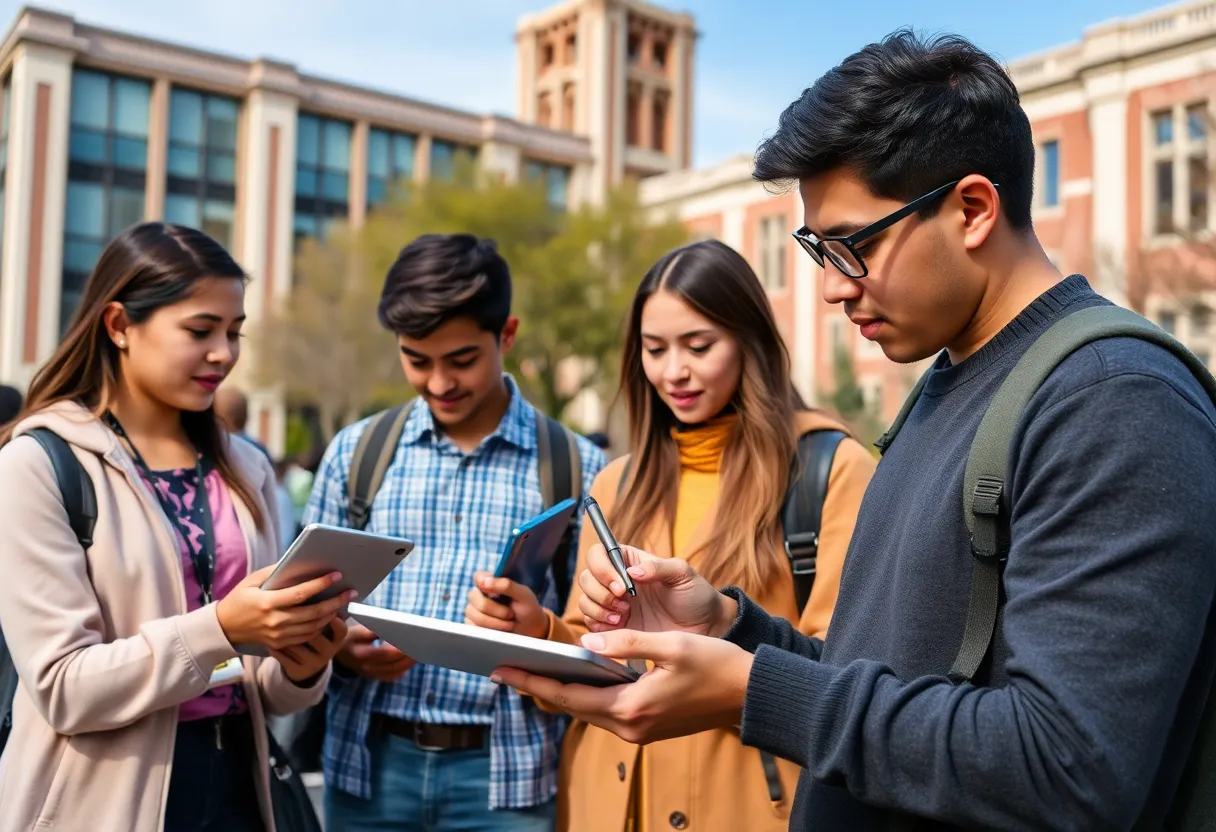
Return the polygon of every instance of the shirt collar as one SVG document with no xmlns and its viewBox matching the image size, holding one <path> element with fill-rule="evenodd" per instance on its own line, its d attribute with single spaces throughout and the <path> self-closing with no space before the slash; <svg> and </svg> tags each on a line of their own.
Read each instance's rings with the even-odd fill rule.
<svg viewBox="0 0 1216 832">
<path fill-rule="evenodd" d="M 510 395 L 508 407 L 495 431 L 482 442 L 483 446 L 498 439 L 526 451 L 535 452 L 537 448 L 536 435 L 536 412 L 520 393 L 518 386 L 510 374 L 504 373 L 503 378 Z M 437 435 L 434 417 L 424 401 L 416 398 L 402 430 L 402 443 L 414 444 Z"/>
</svg>

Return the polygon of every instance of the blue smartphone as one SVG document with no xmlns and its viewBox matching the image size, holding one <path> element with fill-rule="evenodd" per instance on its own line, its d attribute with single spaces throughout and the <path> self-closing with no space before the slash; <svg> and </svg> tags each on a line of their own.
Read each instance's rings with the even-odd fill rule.
<svg viewBox="0 0 1216 832">
<path fill-rule="evenodd" d="M 505 547 L 495 572 L 495 577 L 505 577 L 532 588 L 539 596 L 544 585 L 547 571 L 577 507 L 575 499 L 566 499 L 514 529 Z M 509 603 L 509 599 L 495 597 L 500 602 Z M 569 553 L 556 553 L 565 556 Z"/>
</svg>

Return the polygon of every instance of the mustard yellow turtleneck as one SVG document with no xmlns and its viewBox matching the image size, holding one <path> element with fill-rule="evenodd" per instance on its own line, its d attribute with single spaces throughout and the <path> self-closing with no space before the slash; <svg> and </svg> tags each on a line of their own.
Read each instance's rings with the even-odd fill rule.
<svg viewBox="0 0 1216 832">
<path fill-rule="evenodd" d="M 680 474 L 676 511 L 672 529 L 672 551 L 677 558 L 683 554 L 694 532 L 718 497 L 720 483 L 719 476 L 722 455 L 730 436 L 738 421 L 737 414 L 721 416 L 701 425 L 683 430 L 673 429 L 672 436 L 678 446 Z M 635 804 L 626 827 L 631 832 L 645 832 L 646 752 L 644 747 L 638 757 L 634 783 Z"/>
<path fill-rule="evenodd" d="M 679 452 L 680 478 L 677 506 L 673 526 L 673 553 L 677 556 L 683 554 L 693 533 L 717 498 L 719 489 L 719 473 L 723 451 L 738 420 L 737 415 L 725 415 L 694 428 L 671 431 Z"/>
</svg>

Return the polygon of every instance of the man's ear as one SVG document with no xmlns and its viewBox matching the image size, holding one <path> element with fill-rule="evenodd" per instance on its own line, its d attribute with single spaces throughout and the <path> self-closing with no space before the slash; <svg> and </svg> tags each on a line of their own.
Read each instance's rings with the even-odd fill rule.
<svg viewBox="0 0 1216 832">
<path fill-rule="evenodd" d="M 973 174 L 962 179 L 956 192 L 961 200 L 963 213 L 963 236 L 966 249 L 973 250 L 979 248 L 987 239 L 995 227 L 1001 213 L 999 189 L 985 177 Z"/>
<path fill-rule="evenodd" d="M 519 325 L 518 317 L 509 317 L 500 334 L 500 345 L 504 353 L 510 350 L 514 345 Z"/>
</svg>

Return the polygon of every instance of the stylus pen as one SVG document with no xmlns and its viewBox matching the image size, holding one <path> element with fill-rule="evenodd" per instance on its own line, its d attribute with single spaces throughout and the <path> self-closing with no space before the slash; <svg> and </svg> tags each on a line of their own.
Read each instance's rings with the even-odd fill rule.
<svg viewBox="0 0 1216 832">
<path fill-rule="evenodd" d="M 584 498 L 584 505 L 599 538 L 605 549 L 612 564 L 620 576 L 625 587 L 629 594 L 636 597 L 636 589 L 629 575 L 621 553 L 620 547 L 609 528 L 601 510 L 594 498 L 589 495 Z"/>
</svg>

